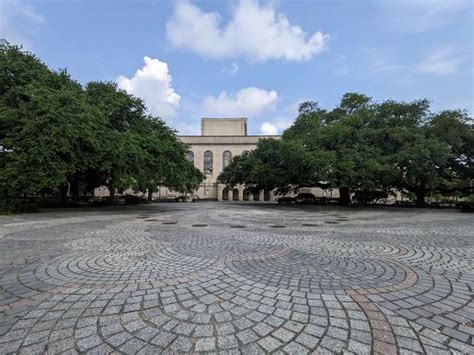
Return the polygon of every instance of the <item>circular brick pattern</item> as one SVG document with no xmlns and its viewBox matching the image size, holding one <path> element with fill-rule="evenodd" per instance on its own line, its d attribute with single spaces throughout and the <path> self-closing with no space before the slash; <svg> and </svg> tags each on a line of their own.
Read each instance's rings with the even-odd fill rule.
<svg viewBox="0 0 474 355">
<path fill-rule="evenodd" d="M 269 258 L 263 258 L 232 260 L 228 266 L 237 273 L 251 279 L 277 287 L 300 291 L 319 292 L 331 292 L 338 290 L 359 289 L 390 286 L 398 284 L 404 281 L 406 274 L 403 269 L 388 261 L 365 259 L 347 256 L 341 257 L 333 255 L 320 255 L 291 249 L 287 254 Z"/>
<path fill-rule="evenodd" d="M 470 216 L 441 211 L 395 210 L 389 211 L 341 210 L 330 208 L 215 204 L 161 204 L 144 207 L 138 215 L 130 210 L 101 215 L 85 212 L 73 216 L 68 212 L 61 216 L 5 217 L 6 223 L 0 226 L 0 353 L 101 353 L 222 352 L 299 354 L 313 352 L 386 353 L 473 353 L 472 292 L 474 285 L 474 236 Z"/>
</svg>

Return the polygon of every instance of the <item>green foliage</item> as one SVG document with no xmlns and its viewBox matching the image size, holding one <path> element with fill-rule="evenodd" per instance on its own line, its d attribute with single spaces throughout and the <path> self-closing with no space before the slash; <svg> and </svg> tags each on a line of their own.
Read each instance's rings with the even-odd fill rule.
<svg viewBox="0 0 474 355">
<path fill-rule="evenodd" d="M 8 201 L 13 198 L 65 196 L 68 186 L 73 198 L 77 198 L 78 186 L 83 183 L 90 189 L 104 185 L 109 187 L 112 200 L 116 191 L 120 192 L 130 188 L 144 192 L 155 192 L 160 184 L 165 184 L 180 191 L 196 189 L 204 177 L 185 158 L 186 147 L 178 140 L 174 132 L 166 126 L 162 120 L 146 115 L 146 108 L 142 101 L 117 88 L 116 84 L 104 82 L 91 82 L 84 88 L 72 79 L 65 70 L 52 71 L 34 55 L 4 41 L 0 45 L 0 200 Z"/>
<path fill-rule="evenodd" d="M 137 205 L 142 204 L 146 201 L 142 198 L 143 197 L 132 195 L 127 194 L 123 196 L 124 202 L 125 204 L 130 205 Z"/>
<path fill-rule="evenodd" d="M 0 212 L 6 214 L 29 213 L 38 212 L 38 204 L 34 201 L 26 200 L 24 199 L 10 198 L 0 199 Z"/>
<path fill-rule="evenodd" d="M 426 193 L 436 191 L 472 191 L 474 152 L 474 133 L 471 119 L 462 111 L 443 111 L 437 114 L 430 113 L 428 100 L 420 100 L 407 103 L 390 100 L 377 104 L 368 96 L 355 93 L 347 93 L 343 97 L 339 106 L 331 111 L 325 111 L 312 101 L 303 103 L 299 106 L 299 114 L 292 126 L 285 131 L 281 141 L 263 142 L 247 157 L 237 159 L 220 175 L 219 180 L 231 186 L 244 183 L 259 188 L 277 188 L 281 193 L 303 187 L 326 187 L 339 188 L 342 203 L 350 203 L 352 193 L 356 193 L 358 199 L 368 203 L 378 196 L 386 196 L 391 190 L 408 191 L 414 195 L 418 204 L 423 205 Z"/>
<path fill-rule="evenodd" d="M 388 197 L 389 196 L 387 192 L 378 190 L 359 190 L 354 193 L 354 197 L 353 197 L 358 203 L 365 204 L 365 205 L 370 204 L 377 203 L 380 199 L 384 199 Z"/>
<path fill-rule="evenodd" d="M 320 178 L 326 174 L 324 161 L 327 157 L 311 153 L 302 145 L 297 142 L 276 140 L 272 139 L 266 139 L 259 142 L 256 150 L 252 151 L 249 155 L 245 156 L 235 157 L 232 163 L 219 175 L 218 180 L 232 187 L 238 184 L 244 184 L 252 191 L 277 189 L 277 192 L 284 193 L 291 191 L 295 191 L 301 186 L 319 186 L 325 184 L 320 182 Z"/>
</svg>

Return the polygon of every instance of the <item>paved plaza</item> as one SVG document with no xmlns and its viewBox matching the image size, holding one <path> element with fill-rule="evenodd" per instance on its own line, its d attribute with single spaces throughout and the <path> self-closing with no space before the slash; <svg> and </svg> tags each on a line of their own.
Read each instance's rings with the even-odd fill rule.
<svg viewBox="0 0 474 355">
<path fill-rule="evenodd" d="M 52 211 L 38 214 L 0 217 L 0 354 L 17 353 L 188 353 L 212 352 L 229 353 L 385 353 L 474 353 L 474 307 L 472 298 L 474 283 L 474 216 L 456 211 L 385 209 L 342 209 L 333 207 L 206 203 L 177 203 L 115 208 Z"/>
</svg>

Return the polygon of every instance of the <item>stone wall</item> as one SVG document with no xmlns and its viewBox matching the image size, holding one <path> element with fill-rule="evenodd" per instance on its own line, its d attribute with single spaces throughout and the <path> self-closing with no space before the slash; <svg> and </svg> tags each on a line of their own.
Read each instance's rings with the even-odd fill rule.
<svg viewBox="0 0 474 355">
<path fill-rule="evenodd" d="M 247 136 L 247 118 L 221 118 L 223 119 L 215 118 L 201 118 L 201 136 Z"/>
</svg>

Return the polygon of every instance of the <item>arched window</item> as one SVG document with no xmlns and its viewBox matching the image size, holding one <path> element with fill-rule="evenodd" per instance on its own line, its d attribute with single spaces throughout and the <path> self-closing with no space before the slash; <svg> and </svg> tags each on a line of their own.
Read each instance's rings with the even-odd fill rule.
<svg viewBox="0 0 474 355">
<path fill-rule="evenodd" d="M 223 189 L 222 194 L 222 200 L 226 201 L 229 200 L 229 190 L 227 187 Z"/>
<path fill-rule="evenodd" d="M 212 174 L 213 168 L 213 153 L 210 151 L 205 151 L 204 156 L 204 173 L 207 174 Z"/>
<path fill-rule="evenodd" d="M 243 192 L 243 200 L 245 201 L 249 201 L 250 193 L 251 192 L 247 189 L 244 189 Z"/>
<path fill-rule="evenodd" d="M 258 191 L 254 191 L 253 196 L 253 200 L 255 201 L 259 201 L 260 199 L 260 192 Z"/>
<path fill-rule="evenodd" d="M 238 201 L 239 199 L 239 190 L 237 189 L 233 189 L 232 196 L 233 201 Z"/>
<path fill-rule="evenodd" d="M 246 156 L 250 154 L 251 153 L 247 150 L 246 150 L 242 152 L 242 156 Z"/>
<path fill-rule="evenodd" d="M 186 154 L 186 159 L 194 164 L 194 153 L 191 151 L 187 151 Z"/>
<path fill-rule="evenodd" d="M 270 201 L 270 191 L 268 190 L 264 190 L 264 201 Z"/>
<path fill-rule="evenodd" d="M 223 152 L 223 169 L 225 169 L 231 163 L 232 159 L 232 153 L 229 151 L 227 150 Z"/>
</svg>

